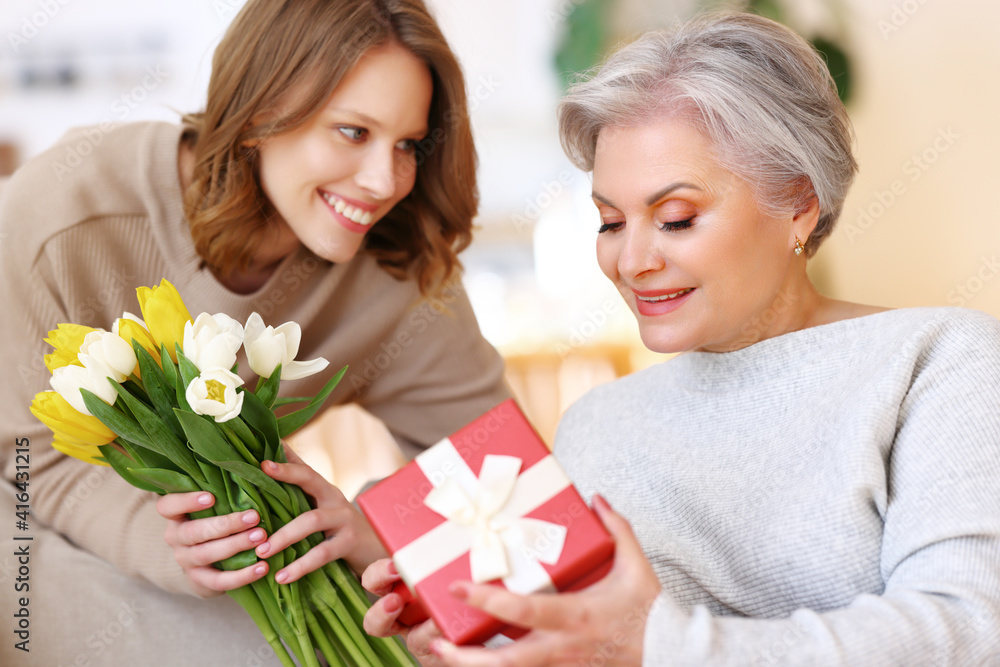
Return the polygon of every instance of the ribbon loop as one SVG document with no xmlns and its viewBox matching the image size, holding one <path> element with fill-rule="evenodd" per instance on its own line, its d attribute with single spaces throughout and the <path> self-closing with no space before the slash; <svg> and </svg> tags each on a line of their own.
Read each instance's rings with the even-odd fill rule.
<svg viewBox="0 0 1000 667">
<path fill-rule="evenodd" d="M 513 456 L 487 455 L 484 459 L 473 498 L 454 477 L 450 477 L 434 487 L 424 500 L 426 506 L 451 521 L 465 527 L 474 533 L 471 537 L 470 560 L 472 580 L 478 583 L 511 576 L 511 562 L 539 561 L 551 565 L 557 562 L 565 543 L 566 528 L 549 522 L 517 516 L 507 516 L 503 511 L 517 486 L 522 460 Z M 508 557 L 515 550 L 519 556 L 512 559 Z"/>
</svg>

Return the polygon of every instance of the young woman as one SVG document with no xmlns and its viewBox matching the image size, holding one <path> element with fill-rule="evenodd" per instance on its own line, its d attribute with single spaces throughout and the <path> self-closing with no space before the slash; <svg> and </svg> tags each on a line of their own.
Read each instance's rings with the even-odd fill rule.
<svg viewBox="0 0 1000 667">
<path fill-rule="evenodd" d="M 134 123 L 103 132 L 93 128 L 75 132 L 21 168 L 0 191 L 0 291 L 4 305 L 2 354 L 9 374 L 0 391 L 5 411 L 0 449 L 6 478 L 14 480 L 15 440 L 31 440 L 33 519 L 130 575 L 137 575 L 168 591 L 207 595 L 231 586 L 209 565 L 239 540 L 249 540 L 255 522 L 237 524 L 243 531 L 233 538 L 214 521 L 184 521 L 184 514 L 203 505 L 165 502 L 168 524 L 157 514 L 154 497 L 49 448 L 44 427 L 27 411 L 34 393 L 48 388 L 44 337 L 62 321 L 107 328 L 125 311 L 136 311 L 135 287 L 171 280 L 192 312 L 223 312 L 242 322 L 255 310 L 271 325 L 293 320 L 302 325 L 301 358 L 323 357 L 350 370 L 332 397 L 332 403 L 356 402 L 384 421 L 408 454 L 435 442 L 507 397 L 500 358 L 481 336 L 458 278 L 458 252 L 469 243 L 472 219 L 477 210 L 476 166 L 462 73 L 440 30 L 420 0 L 249 0 L 216 50 L 205 111 L 184 117 L 182 124 Z M 339 494 L 338 539 L 325 544 L 325 558 L 346 558 L 360 571 L 381 551 L 362 518 Z M 295 395 L 315 393 L 326 378 L 321 374 L 283 387 Z M 71 148 L 84 158 L 73 170 L 53 169 Z M 66 555 L 60 580 L 73 581 L 73 559 Z M 176 554 L 162 540 L 167 525 Z"/>
</svg>

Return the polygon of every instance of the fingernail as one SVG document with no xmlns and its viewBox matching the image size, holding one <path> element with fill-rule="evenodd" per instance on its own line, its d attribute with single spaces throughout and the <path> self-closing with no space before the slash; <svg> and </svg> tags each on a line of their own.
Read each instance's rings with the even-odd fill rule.
<svg viewBox="0 0 1000 667">
<path fill-rule="evenodd" d="M 254 569 L 254 573 L 259 576 L 264 574 L 265 573 L 267 568 L 262 564 L 263 565 L 259 565 Z"/>
<path fill-rule="evenodd" d="M 290 578 L 287 572 L 282 571 L 275 575 L 275 580 L 279 583 L 283 583 L 285 582 Z"/>
<path fill-rule="evenodd" d="M 452 652 L 455 648 L 453 644 L 444 639 L 438 638 L 431 643 L 431 649 L 438 657 L 442 657 L 447 654 Z"/>
<path fill-rule="evenodd" d="M 265 536 L 265 532 L 261 529 L 255 529 L 249 534 L 249 538 L 251 542 L 256 542 L 261 541 Z"/>
<path fill-rule="evenodd" d="M 258 521 L 255 511 L 251 510 L 243 514 L 242 521 L 247 524 L 256 524 Z"/>
<path fill-rule="evenodd" d="M 256 552 L 259 556 L 263 556 L 267 554 L 270 549 L 270 545 L 269 542 L 264 542 L 256 547 Z"/>
<path fill-rule="evenodd" d="M 469 592 L 468 585 L 463 582 L 453 582 L 449 587 L 449 593 L 454 597 L 461 600 L 466 600 L 469 596 Z"/>
<path fill-rule="evenodd" d="M 277 470 L 277 465 L 275 462 L 271 461 L 264 461 L 263 464 L 266 470 L 275 471 Z"/>
<path fill-rule="evenodd" d="M 393 576 L 398 575 L 398 572 L 395 564 L 392 560 L 390 562 L 387 569 L 388 569 L 388 573 Z"/>
<path fill-rule="evenodd" d="M 209 494 L 205 493 L 200 495 L 197 500 L 200 505 L 205 506 L 209 506 L 213 501 L 213 497 Z"/>
<path fill-rule="evenodd" d="M 384 603 L 385 610 L 389 613 L 394 613 L 400 609 L 402 605 L 400 598 L 396 595 L 388 596 Z"/>
</svg>

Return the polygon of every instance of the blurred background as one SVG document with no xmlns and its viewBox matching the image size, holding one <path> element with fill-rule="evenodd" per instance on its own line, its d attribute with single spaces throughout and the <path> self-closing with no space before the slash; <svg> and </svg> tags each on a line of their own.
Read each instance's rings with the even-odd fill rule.
<svg viewBox="0 0 1000 667">
<path fill-rule="evenodd" d="M 827 55 L 855 125 L 860 170 L 836 232 L 810 264 L 819 289 L 832 297 L 888 306 L 950 305 L 980 309 L 1000 317 L 1000 228 L 993 198 L 998 179 L 1000 84 L 1000 4 L 990 0 L 764 0 L 733 2 L 701 0 L 427 0 L 465 67 L 479 155 L 482 204 L 475 244 L 464 255 L 465 281 L 485 335 L 507 357 L 510 383 L 544 439 L 551 441 L 560 412 L 589 387 L 664 359 L 643 350 L 631 314 L 599 271 L 593 254 L 598 217 L 589 199 L 589 179 L 570 165 L 558 146 L 555 107 L 570 73 L 593 65 L 614 47 L 651 28 L 669 26 L 700 11 L 723 6 L 752 9 L 791 25 Z M 214 47 L 243 0 L 174 0 L 167 4 L 118 0 L 3 0 L 0 19 L 0 174 L 9 173 L 73 126 L 148 119 L 177 120 L 179 112 L 201 108 Z M 302 446 L 316 451 L 315 464 L 349 491 L 369 475 L 396 463 L 395 453 L 372 451 L 362 469 L 338 460 L 330 441 Z M 380 427 L 363 414 L 348 409 L 335 418 L 375 437 Z"/>
</svg>

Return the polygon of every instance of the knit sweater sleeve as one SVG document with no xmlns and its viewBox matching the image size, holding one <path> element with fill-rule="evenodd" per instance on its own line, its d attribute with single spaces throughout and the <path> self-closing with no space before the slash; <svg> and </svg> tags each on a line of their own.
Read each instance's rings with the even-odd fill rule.
<svg viewBox="0 0 1000 667">
<path fill-rule="evenodd" d="M 31 398 L 37 392 L 47 390 L 49 373 L 41 361 L 48 348 L 42 340 L 57 323 L 75 321 L 66 312 L 59 296 L 58 282 L 68 279 L 53 268 L 52 259 L 44 252 L 36 258 L 24 257 L 6 247 L 0 267 L 5 316 L 0 319 L 0 331 L 4 345 L 0 347 L 0 357 L 10 374 L 0 390 L 0 401 L 5 407 L 5 418 L 0 429 L 5 477 L 15 479 L 14 443 L 28 441 L 30 450 L 29 489 L 32 520 L 50 526 L 79 546 L 116 564 L 124 573 L 145 578 L 166 590 L 191 593 L 190 585 L 163 539 L 166 524 L 155 508 L 156 497 L 129 486 L 108 468 L 89 465 L 51 449 L 51 432 L 28 412 Z"/>
<path fill-rule="evenodd" d="M 684 609 L 665 591 L 657 600 L 646 621 L 644 665 L 799 665 L 958 666 L 983 665 L 1000 654 L 1000 469 L 1000 322 L 985 317 L 968 319 L 944 331 L 921 353 L 896 419 L 896 433 L 888 463 L 888 495 L 882 517 L 884 521 L 880 566 L 884 587 L 882 594 L 860 594 L 848 606 L 820 613 L 803 607 L 782 620 L 713 616 L 703 605 Z"/>
</svg>

